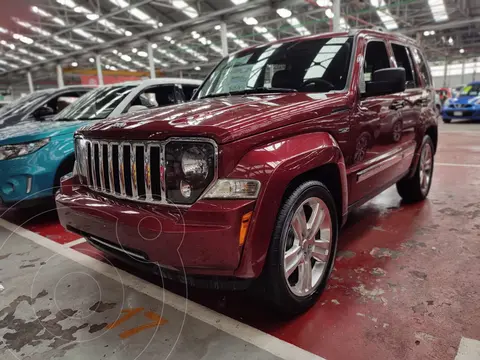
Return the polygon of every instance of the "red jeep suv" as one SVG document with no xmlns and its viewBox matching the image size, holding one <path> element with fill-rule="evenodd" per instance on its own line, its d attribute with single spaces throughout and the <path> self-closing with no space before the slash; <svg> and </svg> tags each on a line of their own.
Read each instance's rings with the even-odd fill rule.
<svg viewBox="0 0 480 360">
<path fill-rule="evenodd" d="M 56 198 L 60 220 L 67 229 L 82 235 L 94 246 L 125 260 L 154 269 L 165 276 L 194 285 L 245 287 L 255 278 L 262 283 L 268 297 L 280 311 L 292 314 L 302 312 L 312 305 L 324 289 L 335 260 L 339 228 L 345 223 L 348 212 L 395 184 L 401 197 L 407 202 L 422 201 L 429 192 L 437 143 L 437 124 L 431 75 L 421 49 L 409 38 L 379 31 L 361 30 L 286 39 L 242 50 L 223 59 L 200 86 L 192 102 L 129 115 L 87 126 L 76 133 L 76 165 L 74 173 L 64 179 Z"/>
</svg>

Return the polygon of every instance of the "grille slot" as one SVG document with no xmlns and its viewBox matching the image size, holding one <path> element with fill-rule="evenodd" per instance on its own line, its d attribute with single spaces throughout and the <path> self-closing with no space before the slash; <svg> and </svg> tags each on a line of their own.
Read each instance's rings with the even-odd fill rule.
<svg viewBox="0 0 480 360">
<path fill-rule="evenodd" d="M 174 138 L 164 141 L 147 141 L 127 142 L 119 141 L 86 139 L 82 137 L 77 137 L 75 152 L 78 164 L 77 169 L 81 183 L 92 190 L 119 198 L 142 202 L 157 203 L 166 205 L 170 203 L 166 196 L 166 183 L 167 177 L 165 173 L 166 165 L 165 148 L 169 141 L 197 142 L 202 143 L 209 142 L 214 145 L 215 151 L 213 169 L 215 174 L 210 185 L 217 179 L 217 160 L 218 156 L 216 144 L 211 139 L 195 138 L 189 140 Z M 176 206 L 189 206 L 180 204 Z"/>
<path fill-rule="evenodd" d="M 160 170 L 160 160 L 161 144 L 113 142 L 90 140 L 86 140 L 87 144 L 84 148 L 76 147 L 76 157 L 85 159 L 85 167 L 78 167 L 83 184 L 94 190 L 119 197 L 140 201 L 161 202 L 162 198 Z"/>
</svg>

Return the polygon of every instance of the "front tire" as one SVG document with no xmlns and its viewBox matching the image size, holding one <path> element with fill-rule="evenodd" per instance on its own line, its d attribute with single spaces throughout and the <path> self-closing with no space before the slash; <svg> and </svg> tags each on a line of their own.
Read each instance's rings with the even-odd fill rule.
<svg viewBox="0 0 480 360">
<path fill-rule="evenodd" d="M 279 212 L 273 234 L 265 268 L 264 279 L 268 297 L 271 303 L 283 314 L 290 316 L 304 312 L 313 305 L 325 288 L 326 284 L 334 263 L 337 243 L 338 229 L 338 222 L 334 200 L 330 192 L 320 181 L 307 181 L 298 186 L 285 200 Z"/>
<path fill-rule="evenodd" d="M 405 178 L 397 182 L 397 190 L 399 194 L 405 202 L 410 203 L 421 201 L 426 198 L 430 190 L 434 166 L 434 147 L 433 142 L 430 136 L 426 135 L 423 140 L 420 152 L 420 157 L 414 175 L 410 178 Z"/>
<path fill-rule="evenodd" d="M 448 124 L 449 123 L 451 122 L 451 119 L 449 119 L 443 118 L 443 122 Z"/>
</svg>

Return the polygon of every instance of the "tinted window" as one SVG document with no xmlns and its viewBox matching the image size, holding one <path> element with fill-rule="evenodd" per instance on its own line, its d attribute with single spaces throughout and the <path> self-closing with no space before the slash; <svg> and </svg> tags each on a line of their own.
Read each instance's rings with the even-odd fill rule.
<svg viewBox="0 0 480 360">
<path fill-rule="evenodd" d="M 39 91 L 32 93 L 21 98 L 13 102 L 4 108 L 0 114 L 2 116 L 11 116 L 30 112 L 32 110 L 37 106 L 41 104 L 47 100 L 51 96 L 52 92 L 50 91 Z"/>
<path fill-rule="evenodd" d="M 75 92 L 71 92 L 63 93 L 59 95 L 48 101 L 47 106 L 51 108 L 54 112 L 56 114 L 63 110 L 67 107 L 73 103 L 86 93 L 88 91 L 73 91 Z"/>
<path fill-rule="evenodd" d="M 107 118 L 110 114 L 120 103 L 137 85 L 122 85 L 120 86 L 115 86 L 99 88 L 88 93 L 70 106 L 66 108 L 57 115 L 54 120 L 62 119 L 79 120 L 88 120 L 103 119 Z"/>
<path fill-rule="evenodd" d="M 141 92 L 133 101 L 130 105 L 142 105 L 151 108 L 164 106 L 171 105 L 176 103 L 175 90 L 173 85 L 160 85 L 158 86 L 150 87 Z"/>
<path fill-rule="evenodd" d="M 390 62 L 385 43 L 380 41 L 370 41 L 367 45 L 365 57 L 364 68 L 364 81 L 371 81 L 374 72 L 381 69 L 390 68 Z"/>
<path fill-rule="evenodd" d="M 218 96 L 239 93 L 254 93 L 274 91 L 290 91 L 294 90 L 308 92 L 327 92 L 333 90 L 343 90 L 346 85 L 352 48 L 352 37 L 337 37 L 308 40 L 299 40 L 275 44 L 271 44 L 243 51 L 222 61 L 204 83 L 198 93 L 199 98 L 207 96 Z"/>
<path fill-rule="evenodd" d="M 420 72 L 420 76 L 421 76 L 426 86 L 430 86 L 431 84 L 430 72 L 429 71 L 428 66 L 423 56 L 418 49 L 414 48 L 413 50 L 413 54 L 414 60 L 417 64 Z"/>
<path fill-rule="evenodd" d="M 416 82 L 414 77 L 414 73 L 412 68 L 412 64 L 407 48 L 403 46 L 396 44 L 392 44 L 392 48 L 397 65 L 397 66 L 405 69 L 406 77 L 406 88 L 412 88 L 416 87 Z"/>
<path fill-rule="evenodd" d="M 192 99 L 194 91 L 200 86 L 196 85 L 192 85 L 182 84 L 181 86 L 186 100 L 188 101 Z"/>
</svg>

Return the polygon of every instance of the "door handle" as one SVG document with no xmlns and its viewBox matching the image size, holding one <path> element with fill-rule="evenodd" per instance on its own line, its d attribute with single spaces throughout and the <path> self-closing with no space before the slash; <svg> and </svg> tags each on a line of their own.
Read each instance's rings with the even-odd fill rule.
<svg viewBox="0 0 480 360">
<path fill-rule="evenodd" d="M 401 109 L 405 107 L 405 100 L 395 100 L 391 103 L 390 108 L 390 109 L 397 110 Z"/>
</svg>

